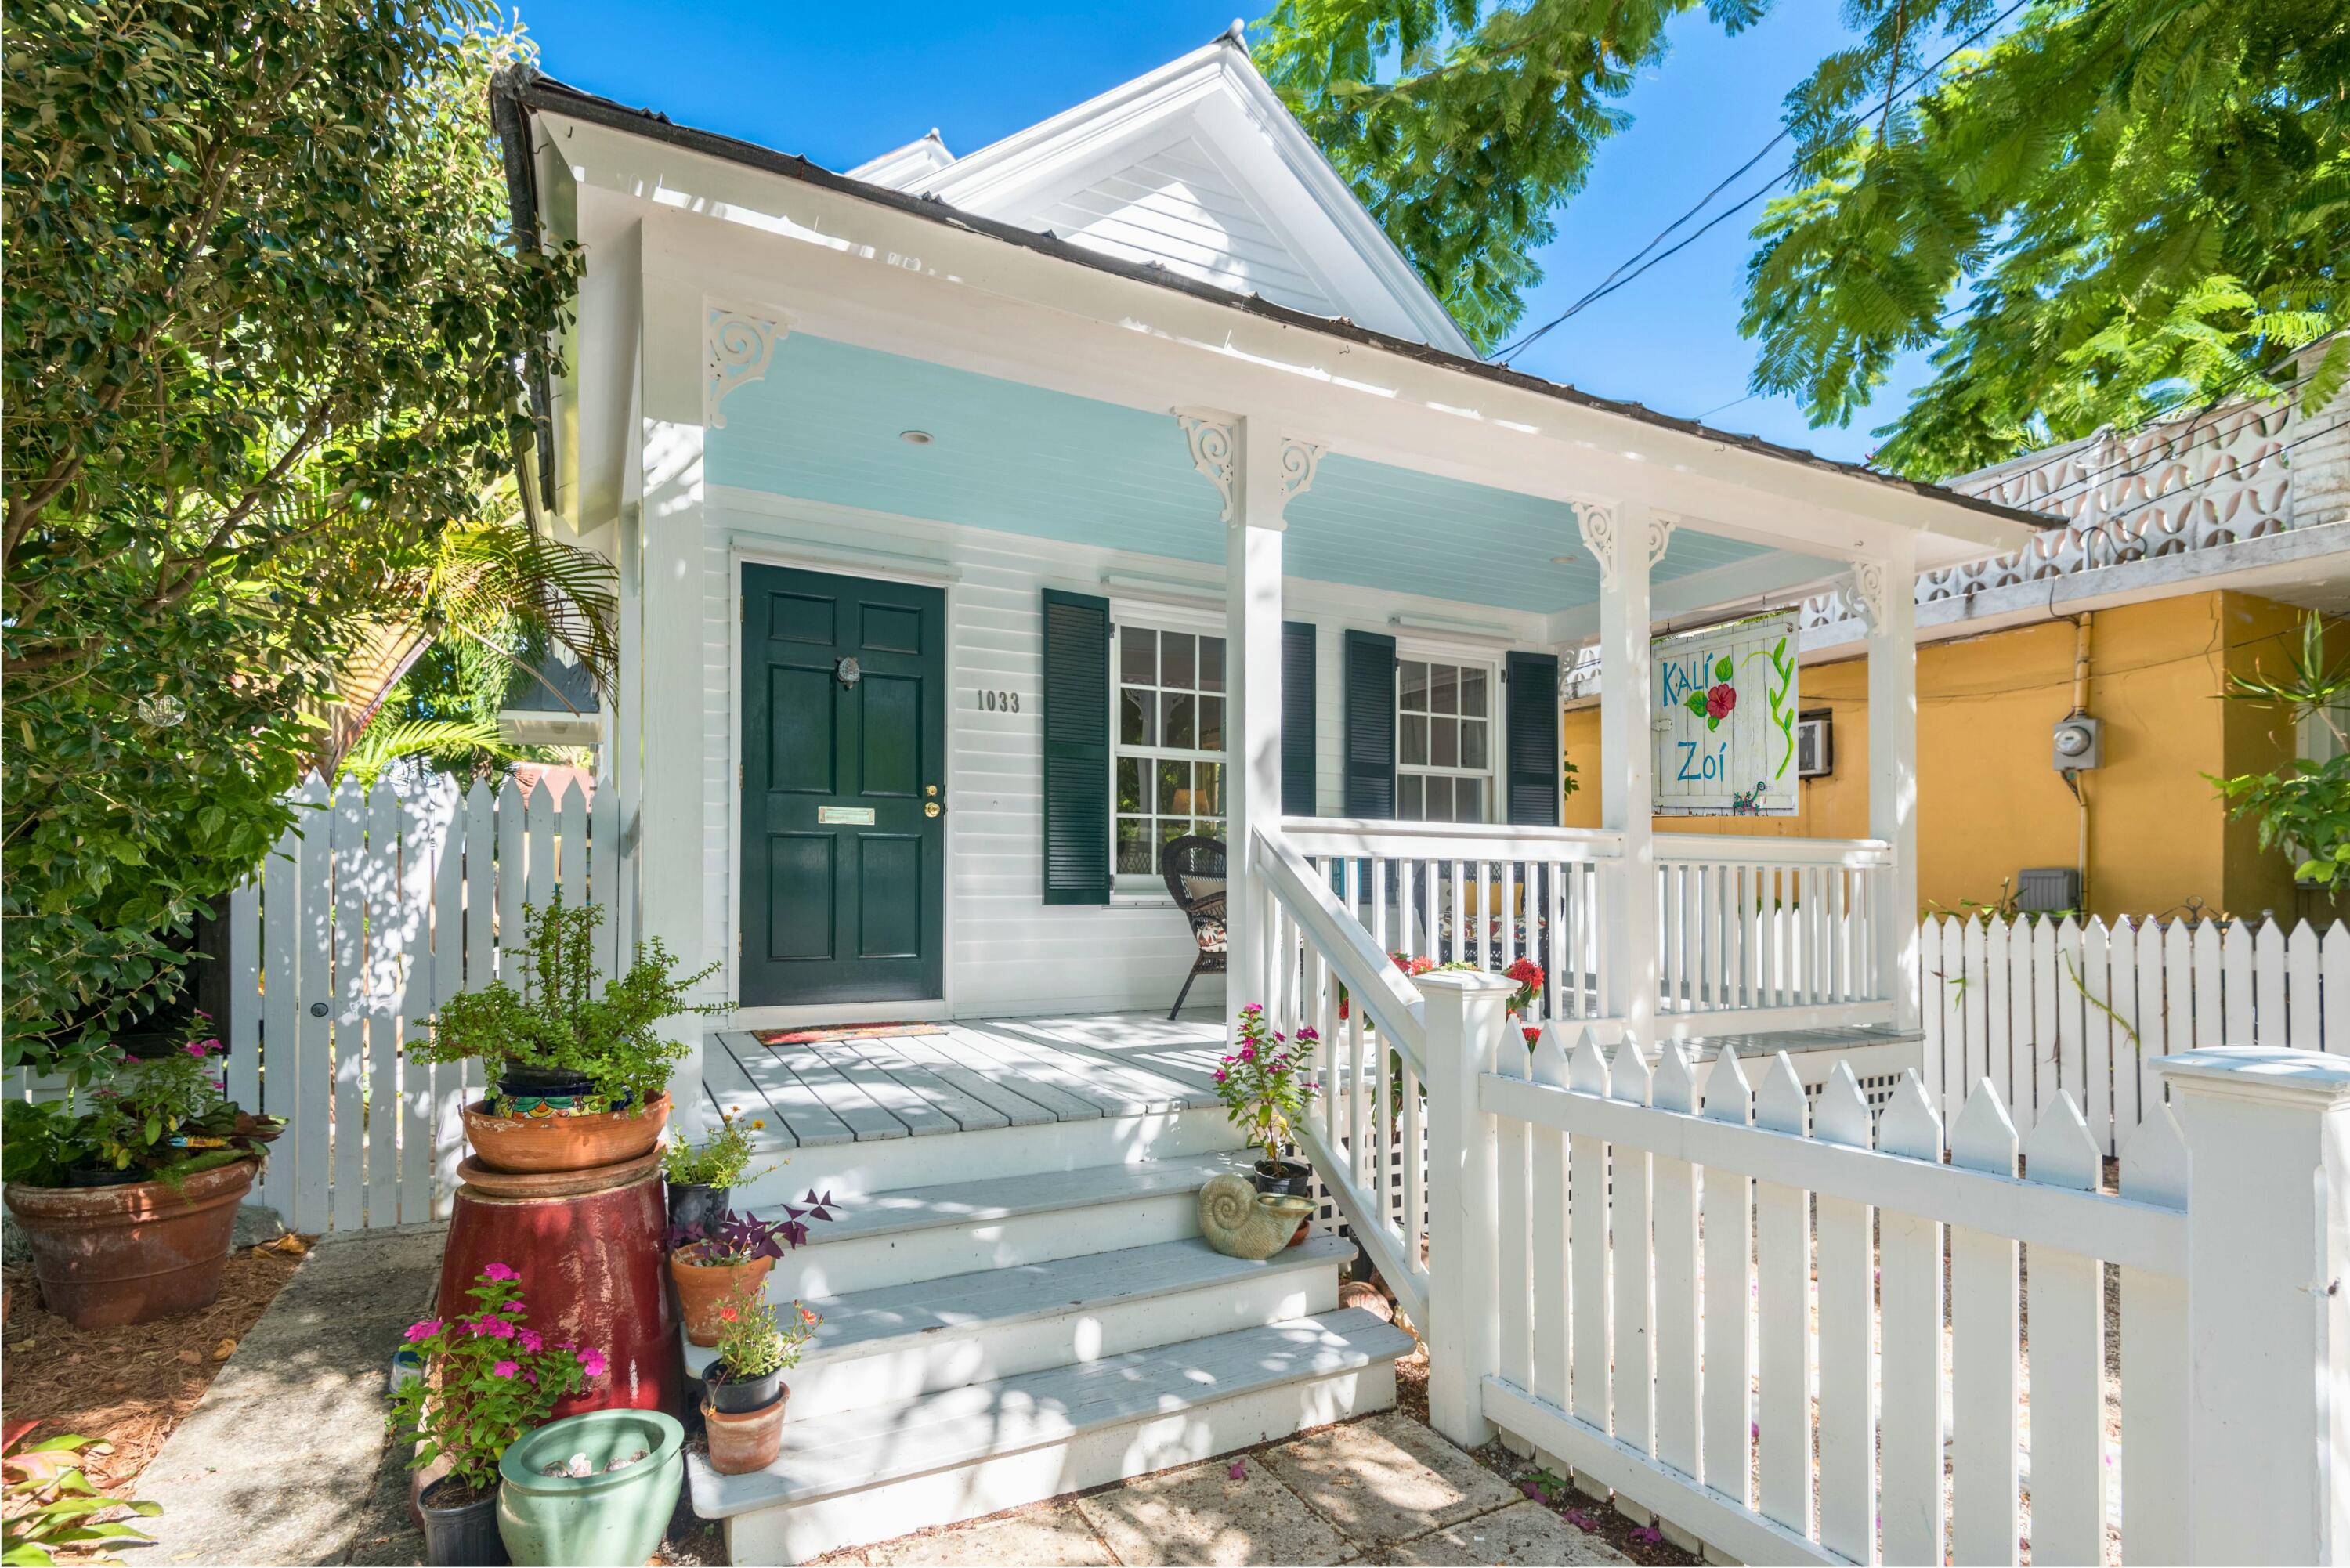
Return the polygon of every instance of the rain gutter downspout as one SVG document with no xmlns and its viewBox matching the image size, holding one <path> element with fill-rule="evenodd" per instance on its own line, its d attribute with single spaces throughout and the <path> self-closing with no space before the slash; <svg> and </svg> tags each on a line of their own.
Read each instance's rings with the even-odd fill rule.
<svg viewBox="0 0 2350 1568">
<path fill-rule="evenodd" d="M 535 67 L 522 64 L 497 72 L 490 84 L 488 101 L 491 124 L 500 144 L 508 197 L 512 238 L 518 250 L 539 251 L 541 237 L 526 118 L 518 95 L 522 87 L 537 74 Z M 526 504 L 532 501 L 530 481 L 535 469 L 537 481 L 535 510 L 552 515 L 556 507 L 551 400 L 544 348 L 530 351 L 525 373 L 534 435 L 533 447 L 515 453 Z"/>
</svg>

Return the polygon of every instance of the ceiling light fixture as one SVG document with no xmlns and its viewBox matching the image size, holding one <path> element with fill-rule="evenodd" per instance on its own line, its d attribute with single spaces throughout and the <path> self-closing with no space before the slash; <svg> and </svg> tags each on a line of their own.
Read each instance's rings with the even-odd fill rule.
<svg viewBox="0 0 2350 1568">
<path fill-rule="evenodd" d="M 930 431 L 919 430 L 908 430 L 899 431 L 899 438 L 908 443 L 921 446 L 931 444 L 934 439 Z"/>
</svg>

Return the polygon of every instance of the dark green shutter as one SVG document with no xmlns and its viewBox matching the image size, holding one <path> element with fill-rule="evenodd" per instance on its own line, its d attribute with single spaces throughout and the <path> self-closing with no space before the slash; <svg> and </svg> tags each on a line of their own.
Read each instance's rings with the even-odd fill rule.
<svg viewBox="0 0 2350 1568">
<path fill-rule="evenodd" d="M 1106 599 L 1046 588 L 1043 595 L 1044 642 L 1044 902 L 1047 904 L 1107 904 L 1111 890 L 1109 608 Z"/>
<path fill-rule="evenodd" d="M 1351 818 L 1393 818 L 1396 815 L 1396 641 L 1391 636 L 1351 629 L 1345 636 L 1345 812 Z"/>
<path fill-rule="evenodd" d="M 1282 802 L 1284 815 L 1313 816 L 1316 812 L 1315 745 L 1316 693 L 1315 628 L 1311 623 L 1285 622 L 1283 628 L 1282 683 Z"/>
<path fill-rule="evenodd" d="M 1552 826 L 1558 825 L 1561 763 L 1558 661 L 1555 656 L 1514 651 L 1507 654 L 1505 670 L 1505 783 L 1508 822 L 1514 825 Z"/>
</svg>

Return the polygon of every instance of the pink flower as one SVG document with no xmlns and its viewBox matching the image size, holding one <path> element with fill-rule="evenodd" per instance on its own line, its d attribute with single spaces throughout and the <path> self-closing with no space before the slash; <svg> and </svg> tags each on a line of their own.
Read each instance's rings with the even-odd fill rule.
<svg viewBox="0 0 2350 1568">
<path fill-rule="evenodd" d="M 1236 1460 L 1228 1469 L 1228 1479 L 1233 1481 L 1244 1481 L 1247 1477 L 1247 1469 L 1244 1460 Z"/>
<path fill-rule="evenodd" d="M 436 1318 L 420 1321 L 405 1331 L 405 1339 L 411 1344 L 420 1343 L 433 1336 L 442 1331 L 443 1324 L 442 1320 Z"/>
<path fill-rule="evenodd" d="M 608 1365 L 605 1355 L 598 1349 L 591 1346 L 578 1352 L 578 1357 L 582 1370 L 586 1376 L 592 1378 L 602 1376 L 607 1371 Z"/>
<path fill-rule="evenodd" d="M 524 1352 L 536 1355 L 543 1350 L 543 1341 L 541 1335 L 536 1331 L 526 1328 L 523 1328 L 517 1331 L 516 1341 Z"/>
<path fill-rule="evenodd" d="M 1228 1075 L 1225 1070 L 1220 1067 L 1213 1075 L 1214 1081 L 1220 1084 L 1226 1082 Z"/>
<path fill-rule="evenodd" d="M 474 1335 L 510 1339 L 515 1336 L 515 1325 L 504 1318 L 484 1314 L 472 1321 L 472 1328 Z"/>
<path fill-rule="evenodd" d="M 200 1043 L 191 1042 L 182 1047 L 185 1052 L 201 1059 L 205 1054 L 204 1046 Z"/>
<path fill-rule="evenodd" d="M 1735 687 L 1724 682 L 1711 687 L 1705 694 L 1705 705 L 1708 718 L 1717 721 L 1729 715 L 1736 708 L 1737 693 Z"/>
<path fill-rule="evenodd" d="M 1263 1008 L 1261 1004 L 1255 1003 L 1245 1004 L 1242 1010 L 1244 1014 L 1255 1014 L 1262 1013 Z"/>
<path fill-rule="evenodd" d="M 1241 1060 L 1244 1062 L 1253 1061 L 1255 1056 L 1255 1050 L 1253 1045 L 1248 1045 L 1244 1044 L 1238 1054 Z"/>
<path fill-rule="evenodd" d="M 492 1369 L 493 1375 L 500 1377 L 510 1378 L 515 1376 L 520 1370 L 518 1363 L 510 1359 L 496 1361 Z"/>
<path fill-rule="evenodd" d="M 483 1269 L 483 1277 L 495 1281 L 510 1281 L 518 1280 L 520 1276 L 517 1271 L 502 1262 L 491 1262 Z"/>
<path fill-rule="evenodd" d="M 519 1315 L 526 1310 L 524 1303 L 519 1298 L 502 1303 L 498 1310 L 503 1313 Z"/>
</svg>

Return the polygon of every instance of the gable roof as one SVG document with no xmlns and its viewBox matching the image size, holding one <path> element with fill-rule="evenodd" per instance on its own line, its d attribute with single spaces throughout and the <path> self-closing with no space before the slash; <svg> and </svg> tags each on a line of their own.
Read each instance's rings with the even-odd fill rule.
<svg viewBox="0 0 2350 1568">
<path fill-rule="evenodd" d="M 1211 44 L 961 159 L 950 155 L 936 133 L 861 165 L 849 177 L 910 194 L 934 197 L 960 211 L 1054 236 L 1118 260 L 1160 265 L 1192 280 L 1326 317 L 1337 317 L 1461 356 L 1472 351 L 1446 310 L 1316 148 L 1251 61 L 1237 25 Z"/>
</svg>

